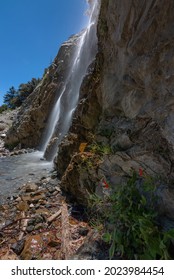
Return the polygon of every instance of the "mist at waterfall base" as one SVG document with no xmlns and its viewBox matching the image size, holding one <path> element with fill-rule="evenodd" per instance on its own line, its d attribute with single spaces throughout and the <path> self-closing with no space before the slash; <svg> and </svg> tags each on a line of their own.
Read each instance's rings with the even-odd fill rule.
<svg viewBox="0 0 174 280">
<path fill-rule="evenodd" d="M 49 117 L 48 124 L 44 132 L 40 151 L 38 151 L 26 154 L 3 158 L 0 158 L 0 174 L 1 178 L 0 185 L 0 204 L 8 196 L 14 194 L 21 185 L 27 182 L 35 182 L 43 177 L 48 177 L 53 169 L 53 160 L 58 150 L 58 146 L 68 131 L 71 124 L 73 113 L 78 103 L 80 87 L 84 77 L 87 73 L 88 67 L 94 59 L 97 51 L 96 23 L 99 9 L 99 0 L 93 2 L 91 9 L 91 14 L 89 19 L 89 23 L 86 29 L 82 31 L 78 37 L 78 42 L 76 46 L 75 52 L 72 58 L 70 70 L 69 69 L 61 91 L 57 93 L 58 98 Z M 53 140 L 57 140 L 53 144 L 49 150 L 50 144 Z M 45 156 L 46 160 L 40 160 L 44 158 Z"/>
</svg>

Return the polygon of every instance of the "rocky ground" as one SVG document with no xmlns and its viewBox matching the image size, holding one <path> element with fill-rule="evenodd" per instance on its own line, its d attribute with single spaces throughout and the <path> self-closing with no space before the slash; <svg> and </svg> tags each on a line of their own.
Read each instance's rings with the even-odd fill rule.
<svg viewBox="0 0 174 280">
<path fill-rule="evenodd" d="M 84 210 L 77 205 L 68 203 L 66 198 L 62 193 L 57 179 L 54 173 L 48 178 L 42 178 L 39 182 L 33 183 L 27 183 L 19 188 L 19 194 L 8 198 L 5 204 L 0 206 L 1 217 L 0 218 L 0 259 L 21 259 L 26 260 L 37 259 L 41 260 L 46 259 L 102 259 L 107 257 L 107 250 L 103 250 L 103 245 L 100 238 L 100 234 L 95 230 L 91 228 L 87 222 Z"/>
<path fill-rule="evenodd" d="M 57 172 L 53 171 L 49 177 L 43 177 L 34 183 L 29 182 L 19 187 L 17 194 L 8 197 L 4 203 L 0 207 L 0 259 L 21 259 L 25 260 L 36 259 L 103 259 L 107 258 L 107 249 L 103 251 L 103 244 L 101 240 L 100 235 L 96 230 L 91 227 L 87 221 L 87 216 L 83 208 L 76 204 L 68 202 L 67 197 L 61 192 L 60 182 L 57 178 Z M 14 118 L 18 110 L 7 111 L 0 115 L 0 157 L 13 156 L 28 151 L 17 149 L 11 152 L 4 147 L 3 139 L 5 138 L 6 132 L 11 125 Z"/>
</svg>

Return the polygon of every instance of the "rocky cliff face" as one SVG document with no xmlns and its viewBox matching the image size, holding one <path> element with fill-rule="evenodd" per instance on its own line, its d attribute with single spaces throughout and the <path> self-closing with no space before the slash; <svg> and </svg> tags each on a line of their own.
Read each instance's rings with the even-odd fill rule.
<svg viewBox="0 0 174 280">
<path fill-rule="evenodd" d="M 173 194 L 171 182 L 174 176 L 174 129 L 173 125 L 174 111 L 174 78 L 174 51 L 173 47 L 174 35 L 174 23 L 173 19 L 174 9 L 174 2 L 162 0 L 145 0 L 141 1 L 131 0 L 116 1 L 112 0 L 101 0 L 101 7 L 98 22 L 98 53 L 95 60 L 83 82 L 81 87 L 79 104 L 76 110 L 69 133 L 60 146 L 58 155 L 55 161 L 59 175 L 62 179 L 62 187 L 73 194 L 80 202 L 84 203 L 89 192 L 94 191 L 101 193 L 101 181 L 105 178 L 113 187 L 125 180 L 134 171 L 138 172 L 142 169 L 144 176 L 149 175 L 163 180 L 163 184 L 159 183 L 159 191 L 161 211 L 170 218 L 174 218 L 173 211 Z M 62 64 L 60 54 L 55 61 L 56 66 L 52 65 L 42 82 L 24 106 L 13 129 L 9 133 L 7 143 L 17 141 L 30 146 L 37 145 L 40 136 L 43 131 L 50 109 L 54 100 L 53 96 L 61 85 L 61 76 L 69 62 Z M 68 45 L 64 45 L 61 49 L 63 60 L 72 48 L 73 40 Z M 84 153 L 79 153 L 79 147 L 81 142 L 88 143 Z"/>
<path fill-rule="evenodd" d="M 62 178 L 62 185 L 76 196 L 78 191 L 80 200 L 83 204 L 87 195 L 92 189 L 98 191 L 103 177 L 113 186 L 123 181 L 135 170 L 137 174 L 142 169 L 144 176 L 149 175 L 157 178 L 162 177 L 165 183 L 159 186 L 160 206 L 167 215 L 173 218 L 172 193 L 172 182 L 174 175 L 174 155 L 173 151 L 174 145 L 173 117 L 174 111 L 173 94 L 174 82 L 173 75 L 174 63 L 173 56 L 174 24 L 173 20 L 174 2 L 153 0 L 144 1 L 122 0 L 124 1 L 105 0 L 101 2 L 101 8 L 98 23 L 98 51 L 93 72 L 85 78 L 81 90 L 81 99 L 68 138 L 60 147 L 57 162 L 58 171 Z M 88 142 L 86 153 L 77 154 L 80 142 Z M 99 158 L 95 159 L 97 153 L 91 153 L 94 147 L 99 150 Z M 68 154 L 64 162 L 63 154 Z M 74 134 L 76 138 L 73 146 Z"/>
</svg>

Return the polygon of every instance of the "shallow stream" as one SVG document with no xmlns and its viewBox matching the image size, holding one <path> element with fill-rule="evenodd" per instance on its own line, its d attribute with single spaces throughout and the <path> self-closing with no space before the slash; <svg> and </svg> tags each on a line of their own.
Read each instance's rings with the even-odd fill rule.
<svg viewBox="0 0 174 280">
<path fill-rule="evenodd" d="M 53 169 L 53 163 L 42 160 L 43 154 L 42 152 L 37 151 L 31 153 L 14 156 L 8 157 L 0 158 L 0 205 L 4 200 L 5 198 L 14 195 L 17 190 L 21 185 L 30 181 L 31 182 L 35 182 L 42 178 L 42 177 L 46 177 L 50 175 L 50 174 Z"/>
</svg>

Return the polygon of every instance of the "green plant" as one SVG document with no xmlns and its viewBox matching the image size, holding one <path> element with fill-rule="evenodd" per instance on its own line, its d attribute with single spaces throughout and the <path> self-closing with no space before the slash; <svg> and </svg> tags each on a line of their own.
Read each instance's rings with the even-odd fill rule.
<svg viewBox="0 0 174 280">
<path fill-rule="evenodd" d="M 147 180 L 138 188 L 136 183 L 137 181 L 137 177 L 135 173 L 126 185 L 118 187 L 112 194 L 109 199 L 109 207 L 107 202 L 107 208 L 102 205 L 105 216 L 105 232 L 102 239 L 110 245 L 109 254 L 111 260 L 116 252 L 120 254 L 122 258 L 131 259 L 170 259 L 171 257 L 168 249 L 172 238 L 174 238 L 174 229 L 164 233 L 159 227 L 157 218 L 158 216 L 155 210 L 154 201 L 155 196 L 154 193 L 155 186 L 150 178 Z"/>
<path fill-rule="evenodd" d="M 104 226 L 104 216 L 102 212 L 104 202 L 100 197 L 95 194 L 91 194 L 89 195 L 88 206 L 88 216 L 90 216 L 89 223 L 91 227 L 99 232 L 103 232 Z"/>
<path fill-rule="evenodd" d="M 112 152 L 111 147 L 109 145 L 105 145 L 97 143 L 98 142 L 93 142 L 89 147 L 90 151 L 94 153 L 102 155 L 107 154 L 111 154 Z"/>
<path fill-rule="evenodd" d="M 165 232 L 160 228 L 158 215 L 155 204 L 156 199 L 155 192 L 156 189 L 154 180 L 150 177 L 145 179 L 138 180 L 138 176 L 134 173 L 125 185 L 117 186 L 117 189 L 111 191 L 112 194 L 102 199 L 94 195 L 89 198 L 89 206 L 91 210 L 92 224 L 95 227 L 102 229 L 103 233 L 103 239 L 109 246 L 109 256 L 112 260 L 117 252 L 123 259 L 171 259 L 172 257 L 169 252 L 169 247 L 172 245 L 171 240 L 174 239 L 174 229 Z"/>
</svg>

